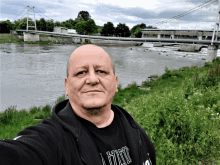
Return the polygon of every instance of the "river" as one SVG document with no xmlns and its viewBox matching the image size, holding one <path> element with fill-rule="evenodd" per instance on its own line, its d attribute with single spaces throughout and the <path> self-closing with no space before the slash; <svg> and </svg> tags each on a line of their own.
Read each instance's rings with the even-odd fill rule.
<svg viewBox="0 0 220 165">
<path fill-rule="evenodd" d="M 7 43 L 3 43 L 0 50 L 1 60 L 1 74 L 0 78 L 1 84 L 1 107 L 0 112 L 2 112 L 9 107 L 13 105 L 17 106 L 17 110 L 25 109 L 27 110 L 34 106 L 43 106 L 47 104 L 53 105 L 55 100 L 59 97 L 65 94 L 64 81 L 66 74 L 66 63 L 70 55 L 79 46 L 75 45 L 61 45 L 57 44 L 53 45 L 23 44 Z M 200 52 L 196 53 L 190 52 L 183 52 L 175 51 L 179 48 L 175 46 L 169 47 L 168 46 L 162 47 L 153 47 L 150 42 L 138 47 L 134 46 L 130 49 L 132 47 L 108 46 L 101 46 L 112 58 L 115 64 L 115 69 L 119 79 L 119 83 L 124 88 L 129 84 L 135 82 L 139 85 L 151 75 L 162 75 L 166 66 L 170 69 L 178 69 L 185 66 L 202 66 L 206 61 L 201 59 L 206 57 L 207 53 L 207 49 L 203 48 Z M 220 51 L 218 51 L 218 56 L 220 56 Z"/>
</svg>

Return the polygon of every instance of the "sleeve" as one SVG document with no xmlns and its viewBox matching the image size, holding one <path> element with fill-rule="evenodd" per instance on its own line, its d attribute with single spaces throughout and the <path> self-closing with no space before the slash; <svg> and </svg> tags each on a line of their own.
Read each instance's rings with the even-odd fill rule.
<svg viewBox="0 0 220 165">
<path fill-rule="evenodd" d="M 42 123 L 38 124 L 35 126 L 31 126 L 26 128 L 18 133 L 16 137 L 12 140 L 10 139 L 0 140 L 0 164 L 3 165 L 41 165 L 45 164 L 50 165 L 56 165 L 58 161 L 57 160 L 57 147 L 58 149 L 57 141 L 60 137 L 54 133 L 60 134 L 59 133 L 57 129 L 58 125 L 52 122 L 47 119 L 43 119 Z"/>
</svg>

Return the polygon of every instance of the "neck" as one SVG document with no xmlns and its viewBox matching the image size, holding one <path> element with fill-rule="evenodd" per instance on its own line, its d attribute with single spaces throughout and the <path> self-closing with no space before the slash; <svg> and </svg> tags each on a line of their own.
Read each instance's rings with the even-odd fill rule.
<svg viewBox="0 0 220 165">
<path fill-rule="evenodd" d="M 91 122 L 99 128 L 107 127 L 107 126 L 111 124 L 114 118 L 114 113 L 111 109 L 111 104 L 109 107 L 105 107 L 98 109 L 91 109 L 79 108 L 75 108 L 71 103 L 72 108 L 76 115 L 82 118 Z"/>
</svg>

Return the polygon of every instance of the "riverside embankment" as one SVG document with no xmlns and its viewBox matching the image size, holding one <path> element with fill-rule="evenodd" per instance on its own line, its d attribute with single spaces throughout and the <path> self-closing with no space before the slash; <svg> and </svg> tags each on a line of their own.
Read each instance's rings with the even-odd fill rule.
<svg viewBox="0 0 220 165">
<path fill-rule="evenodd" d="M 48 44 L 57 44 L 55 43 L 62 44 L 78 44 L 91 43 L 100 46 L 106 46 L 104 45 L 111 46 L 139 46 L 143 43 L 138 42 L 126 41 L 108 40 L 95 39 L 91 39 L 81 38 L 81 39 L 74 37 L 73 38 L 69 37 L 58 37 L 52 36 L 40 35 L 39 38 L 40 41 L 34 42 L 24 42 L 26 43 L 33 44 L 37 43 Z M 24 37 L 22 35 L 4 34 L 0 34 L 0 43 L 2 38 L 6 40 L 2 40 L 2 43 L 13 43 L 23 42 Z"/>
</svg>

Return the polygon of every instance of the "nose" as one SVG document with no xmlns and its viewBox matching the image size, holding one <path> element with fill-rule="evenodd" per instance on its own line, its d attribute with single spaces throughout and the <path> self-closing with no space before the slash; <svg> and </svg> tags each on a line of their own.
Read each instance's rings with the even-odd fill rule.
<svg viewBox="0 0 220 165">
<path fill-rule="evenodd" d="M 98 83 L 99 81 L 99 80 L 98 76 L 94 70 L 91 71 L 90 70 L 87 78 L 86 81 L 87 84 L 91 84 L 94 85 Z"/>
</svg>

